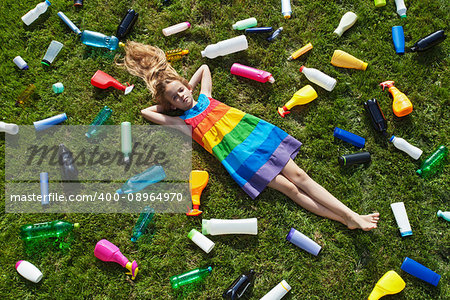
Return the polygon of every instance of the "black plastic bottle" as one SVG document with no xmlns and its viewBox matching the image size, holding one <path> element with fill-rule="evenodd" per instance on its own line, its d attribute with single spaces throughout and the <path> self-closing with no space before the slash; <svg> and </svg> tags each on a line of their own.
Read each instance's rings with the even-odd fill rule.
<svg viewBox="0 0 450 300">
<path fill-rule="evenodd" d="M 116 36 L 118 39 L 122 39 L 129 33 L 136 22 L 139 14 L 134 11 L 133 9 L 129 9 L 117 29 Z"/>
<path fill-rule="evenodd" d="M 364 106 L 366 110 L 369 114 L 373 125 L 376 131 L 380 132 L 385 136 L 388 134 L 386 133 L 387 127 L 387 122 L 385 117 L 381 109 L 377 100 L 375 99 L 371 99 L 364 103 Z"/>
<path fill-rule="evenodd" d="M 60 144 L 59 147 L 59 151 L 58 155 L 59 157 L 59 161 L 62 178 L 65 181 L 73 181 L 77 179 L 78 177 L 78 171 L 75 165 L 72 153 L 64 144 Z"/>
<path fill-rule="evenodd" d="M 225 299 L 232 299 L 230 300 L 240 299 L 249 287 L 251 285 L 255 272 L 254 270 L 250 270 L 249 272 L 238 277 L 223 294 L 222 297 Z"/>
<path fill-rule="evenodd" d="M 425 37 L 421 39 L 417 42 L 410 48 L 410 52 L 420 52 L 425 51 L 440 43 L 446 39 L 446 34 L 445 36 L 444 30 L 439 30 L 433 33 L 432 33 Z"/>
<path fill-rule="evenodd" d="M 341 166 L 348 166 L 356 164 L 362 164 L 367 163 L 371 161 L 371 156 L 369 152 L 359 152 L 361 153 L 357 153 L 346 155 L 345 155 L 338 157 L 338 161 Z"/>
</svg>

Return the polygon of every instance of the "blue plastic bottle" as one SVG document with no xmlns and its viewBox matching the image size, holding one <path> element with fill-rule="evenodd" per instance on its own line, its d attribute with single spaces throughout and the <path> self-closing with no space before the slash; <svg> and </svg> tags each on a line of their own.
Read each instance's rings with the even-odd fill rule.
<svg viewBox="0 0 450 300">
<path fill-rule="evenodd" d="M 433 285 L 433 286 L 437 286 L 440 280 L 441 276 L 435 272 L 419 263 L 412 259 L 408 257 L 406 257 L 403 262 L 401 266 L 401 269 L 406 272 L 412 275 Z"/>
<path fill-rule="evenodd" d="M 404 54 L 405 52 L 405 42 L 404 31 L 402 26 L 393 26 L 392 29 L 392 37 L 395 49 L 397 54 Z"/>
<path fill-rule="evenodd" d="M 166 175 L 161 165 L 156 165 L 149 168 L 143 172 L 134 176 L 124 183 L 122 187 L 115 192 L 121 194 L 135 193 L 143 189 L 149 185 L 156 183 L 164 179 Z"/>
<path fill-rule="evenodd" d="M 333 134 L 336 137 L 357 147 L 359 148 L 363 148 L 365 144 L 365 140 L 364 138 L 352 133 L 336 127 Z"/>
<path fill-rule="evenodd" d="M 117 49 L 119 45 L 119 40 L 117 37 L 113 36 L 107 36 L 101 33 L 96 32 L 87 30 L 84 30 L 81 34 L 81 42 L 88 46 L 98 47 L 103 48 L 107 48 L 112 51 Z"/>
<path fill-rule="evenodd" d="M 136 242 L 142 235 L 146 233 L 148 225 L 150 224 L 154 216 L 155 212 L 155 211 L 152 207 L 148 206 L 145 206 L 139 217 L 133 230 L 131 240 L 132 242 Z"/>
</svg>

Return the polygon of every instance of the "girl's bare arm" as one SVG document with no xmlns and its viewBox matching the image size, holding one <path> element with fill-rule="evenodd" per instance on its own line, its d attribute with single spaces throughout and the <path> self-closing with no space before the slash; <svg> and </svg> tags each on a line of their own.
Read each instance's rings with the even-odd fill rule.
<svg viewBox="0 0 450 300">
<path fill-rule="evenodd" d="M 142 116 L 146 119 L 150 121 L 159 125 L 183 125 L 176 128 L 188 135 L 191 135 L 191 131 L 190 127 L 186 126 L 185 122 L 181 118 L 177 117 L 169 116 L 164 114 L 164 111 L 161 105 L 154 105 L 149 107 L 142 110 L 141 111 Z"/>
<path fill-rule="evenodd" d="M 204 64 L 196 71 L 189 82 L 189 83 L 193 91 L 199 82 L 201 84 L 201 88 L 200 92 L 201 94 L 205 94 L 207 97 L 211 97 L 212 87 L 212 82 L 211 73 L 209 67 L 205 64 Z"/>
</svg>

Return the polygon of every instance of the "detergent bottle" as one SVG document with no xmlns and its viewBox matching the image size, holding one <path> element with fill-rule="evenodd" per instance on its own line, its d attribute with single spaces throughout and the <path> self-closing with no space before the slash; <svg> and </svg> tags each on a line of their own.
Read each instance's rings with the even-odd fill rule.
<svg viewBox="0 0 450 300">
<path fill-rule="evenodd" d="M 379 84 L 382 86 L 383 90 L 387 87 L 388 87 L 388 91 L 392 94 L 393 98 L 393 108 L 394 114 L 398 117 L 403 117 L 409 114 L 413 111 L 413 106 L 411 102 L 406 95 L 397 89 L 394 85 L 394 81 L 386 81 Z"/>
<path fill-rule="evenodd" d="M 279 107 L 278 109 L 278 113 L 279 113 L 281 117 L 284 117 L 291 112 L 289 110 L 293 107 L 297 105 L 303 105 L 308 103 L 312 101 L 318 97 L 317 93 L 312 86 L 308 85 L 306 85 L 306 86 L 296 92 L 293 96 L 283 107 Z"/>
<path fill-rule="evenodd" d="M 128 86 L 126 86 L 122 84 L 114 78 L 108 74 L 100 70 L 98 70 L 93 76 L 91 79 L 91 84 L 101 89 L 106 89 L 110 87 L 113 87 L 119 90 L 125 91 L 124 92 L 125 96 L 126 95 L 132 91 L 134 87 L 134 85 Z"/>
</svg>

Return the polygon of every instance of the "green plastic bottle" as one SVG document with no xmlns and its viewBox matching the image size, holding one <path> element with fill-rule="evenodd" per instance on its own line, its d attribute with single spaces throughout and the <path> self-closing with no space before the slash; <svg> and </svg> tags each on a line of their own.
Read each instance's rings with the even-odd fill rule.
<svg viewBox="0 0 450 300">
<path fill-rule="evenodd" d="M 423 178 L 427 178 L 436 173 L 448 154 L 448 149 L 443 145 L 441 145 L 434 153 L 423 162 L 421 168 L 415 172 Z"/>
<path fill-rule="evenodd" d="M 146 206 L 141 213 L 139 217 L 133 230 L 131 240 L 132 242 L 136 242 L 142 235 L 146 233 L 147 228 L 149 224 L 152 220 L 154 216 L 155 212 L 155 211 L 152 207 L 148 206 Z"/>
<path fill-rule="evenodd" d="M 35 240 L 56 237 L 54 238 L 59 238 L 67 236 L 74 228 L 78 228 L 80 226 L 78 222 L 74 224 L 65 221 L 55 220 L 55 221 L 33 224 L 29 224 L 25 225 L 20 228 L 20 235 L 21 239 L 27 242 Z"/>
<path fill-rule="evenodd" d="M 185 285 L 201 281 L 212 272 L 212 267 L 207 267 L 209 268 L 200 269 L 202 268 L 195 269 L 179 275 L 173 276 L 170 278 L 170 282 L 172 286 L 173 289 L 177 289 L 184 285 Z"/>
</svg>

